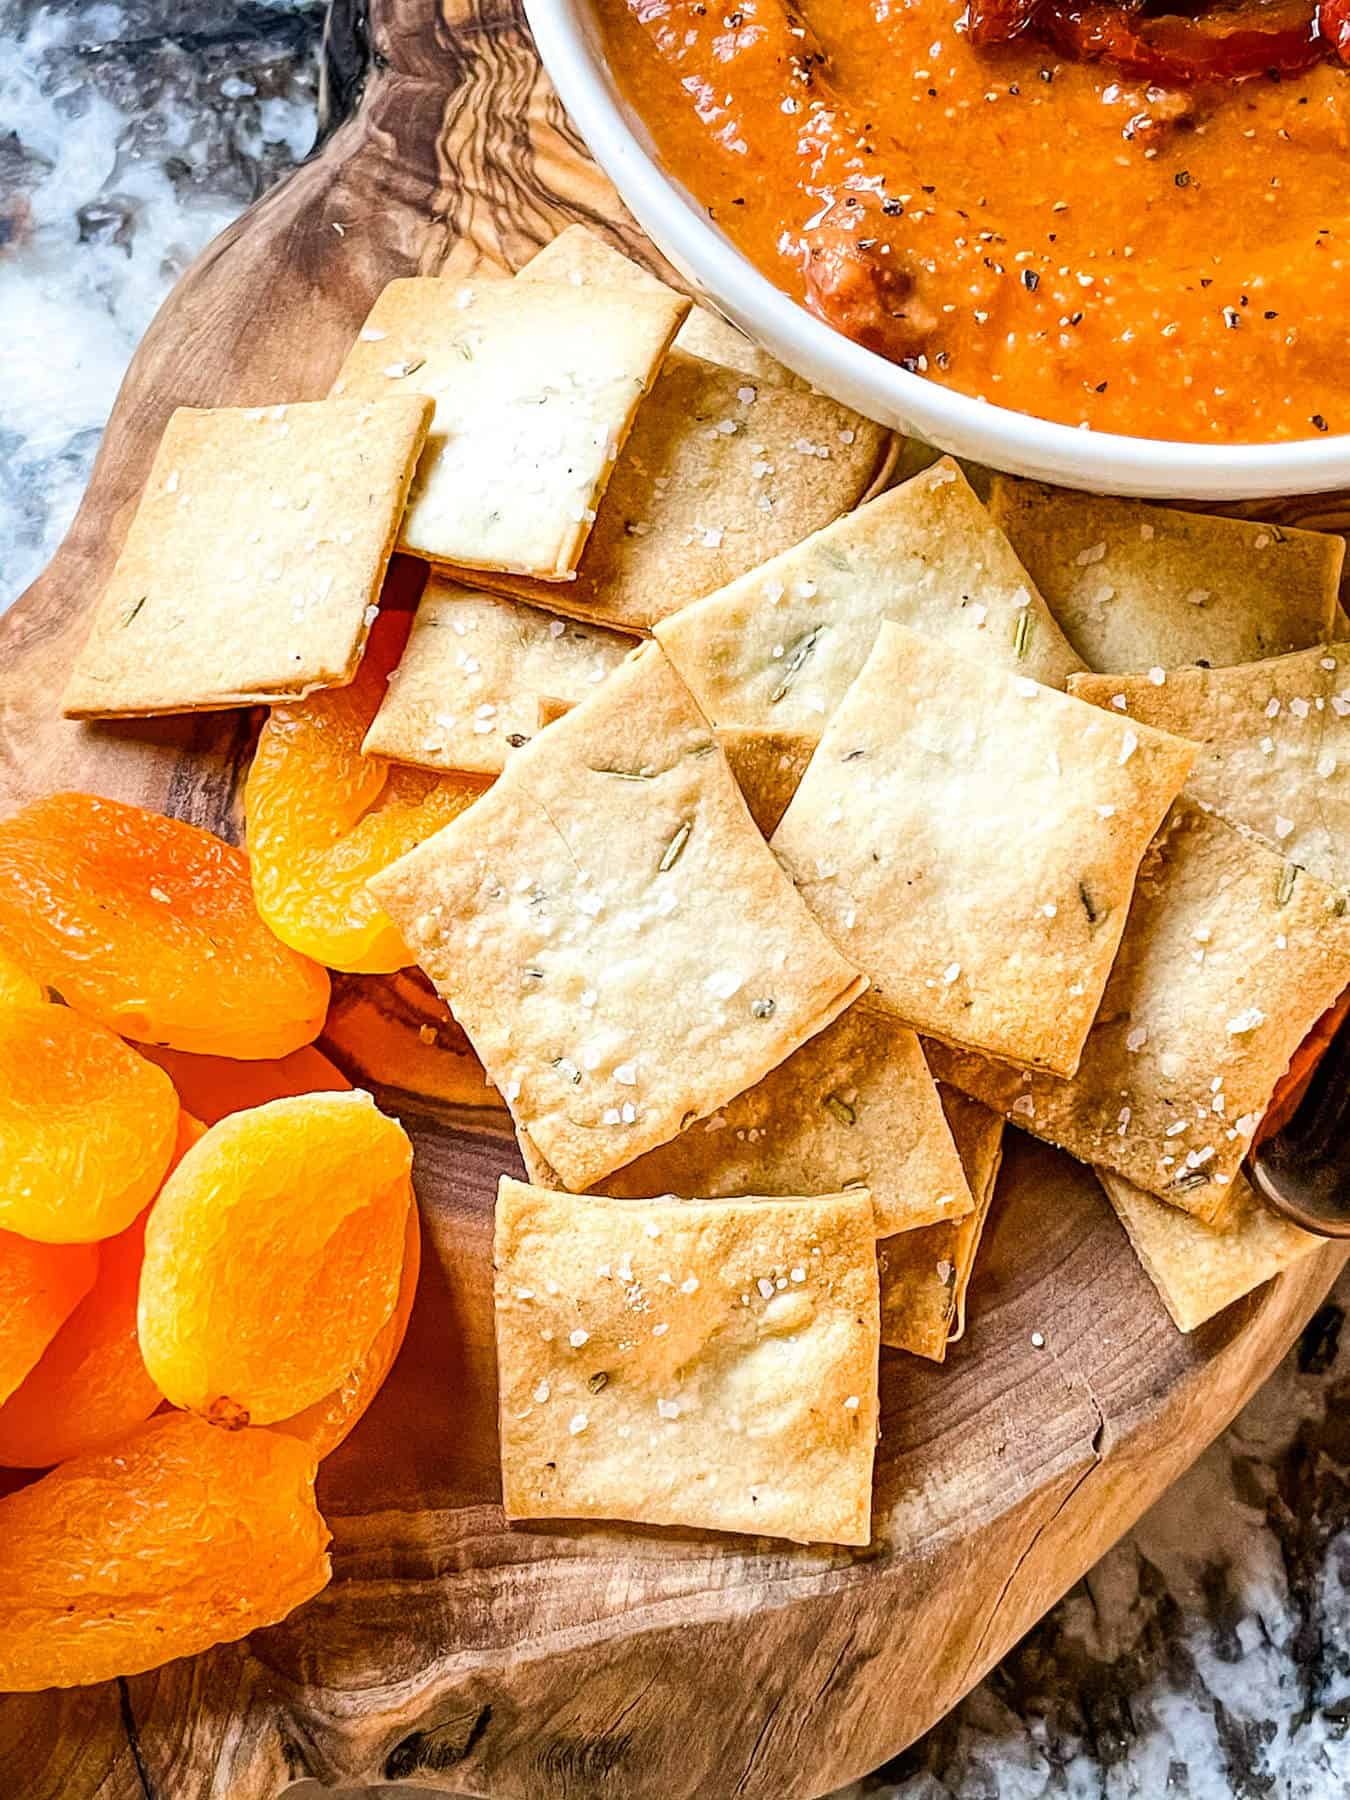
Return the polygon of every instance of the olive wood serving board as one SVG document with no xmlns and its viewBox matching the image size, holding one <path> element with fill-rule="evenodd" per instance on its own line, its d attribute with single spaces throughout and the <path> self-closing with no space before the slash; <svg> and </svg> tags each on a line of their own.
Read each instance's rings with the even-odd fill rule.
<svg viewBox="0 0 1350 1800">
<path fill-rule="evenodd" d="M 778 1800 L 822 1794 L 892 1756 L 948 1709 L 1218 1433 L 1278 1360 L 1328 1287 L 1347 1253 L 1331 1246 L 1188 1338 L 1174 1331 L 1090 1174 L 1014 1131 L 972 1295 L 970 1330 L 943 1368 L 884 1352 L 873 1546 L 861 1553 L 643 1528 L 506 1526 L 498 1502 L 489 1232 L 496 1175 L 520 1169 L 506 1122 L 440 1006 L 412 973 L 389 980 L 340 979 L 325 1047 L 401 1115 L 414 1136 L 426 1245 L 421 1286 L 405 1349 L 371 1413 L 321 1471 L 320 1500 L 335 1532 L 332 1586 L 283 1625 L 156 1672 L 82 1691 L 0 1698 L 0 1790 L 8 1800 L 267 1800 L 308 1777 L 333 1788 L 397 1782 L 497 1800 Z M 101 728 L 62 722 L 57 698 L 88 607 L 110 568 L 164 422 L 174 405 L 252 404 L 323 396 L 375 293 L 395 275 L 516 267 L 565 223 L 582 219 L 632 250 L 643 242 L 551 94 L 514 0 L 334 0 L 325 43 L 322 148 L 205 251 L 160 312 L 129 369 L 80 513 L 51 567 L 0 625 L 0 813 L 56 787 L 81 786 L 174 813 L 238 839 L 241 785 L 257 721 L 244 712 Z M 1350 507 L 1324 497 L 1271 515 L 1335 525 Z"/>
</svg>

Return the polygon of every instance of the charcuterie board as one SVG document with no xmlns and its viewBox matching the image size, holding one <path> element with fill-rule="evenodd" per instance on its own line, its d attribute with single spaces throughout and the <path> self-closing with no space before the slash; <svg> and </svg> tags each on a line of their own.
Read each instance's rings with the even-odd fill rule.
<svg viewBox="0 0 1350 1800">
<path fill-rule="evenodd" d="M 891 1756 L 951 1706 L 1213 1438 L 1281 1356 L 1338 1271 L 1345 1252 L 1329 1247 L 1188 1337 L 1174 1330 L 1090 1173 L 1013 1131 L 972 1294 L 969 1330 L 942 1368 L 886 1351 L 872 1544 L 867 1551 L 813 1550 L 753 1539 L 631 1527 L 506 1525 L 498 1499 L 490 1256 L 492 1198 L 498 1173 L 520 1169 L 506 1116 L 434 995 L 411 974 L 339 978 L 324 1048 L 409 1126 L 425 1235 L 422 1283 L 405 1348 L 377 1404 L 321 1472 L 320 1499 L 335 1534 L 333 1584 L 283 1625 L 191 1661 L 95 1689 L 0 1699 L 0 1787 L 22 1800 L 264 1800 L 307 1778 L 334 1788 L 394 1783 L 515 1800 L 613 1793 L 625 1799 L 822 1794 Z M 336 0 L 326 34 L 322 148 L 205 252 L 160 313 L 131 366 L 79 517 L 50 568 L 0 626 L 0 812 L 62 786 L 138 800 L 238 839 L 241 784 L 258 720 L 242 712 L 110 727 L 63 722 L 56 702 L 89 605 L 107 574 L 167 415 L 177 405 L 251 404 L 323 396 L 374 296 L 393 276 L 514 269 L 564 224 L 579 219 L 657 263 L 566 121 L 511 0 L 373 0 L 369 14 Z M 1325 497 L 1271 515 L 1334 527 L 1350 508 Z"/>
</svg>

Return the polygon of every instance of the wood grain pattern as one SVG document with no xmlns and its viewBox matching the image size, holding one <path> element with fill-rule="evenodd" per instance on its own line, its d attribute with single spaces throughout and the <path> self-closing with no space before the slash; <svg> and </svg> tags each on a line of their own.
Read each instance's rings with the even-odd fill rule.
<svg viewBox="0 0 1350 1800">
<path fill-rule="evenodd" d="M 1174 1333 L 1090 1175 L 1015 1133 L 976 1281 L 970 1333 L 942 1369 L 886 1353 L 873 1548 L 860 1554 L 659 1530 L 505 1526 L 498 1506 L 488 1245 L 495 1178 L 519 1167 L 507 1128 L 440 1003 L 414 974 L 339 981 L 327 1048 L 409 1123 L 427 1232 L 423 1280 L 406 1347 L 380 1400 L 321 1473 L 321 1500 L 335 1530 L 334 1584 L 283 1626 L 162 1671 L 85 1692 L 0 1699 L 0 1791 L 24 1800 L 266 1800 L 307 1776 L 332 1786 L 397 1781 L 504 1800 L 814 1796 L 891 1756 L 957 1699 L 1219 1431 L 1287 1347 L 1346 1254 L 1331 1247 L 1187 1339 Z M 397 274 L 517 265 L 564 223 L 582 218 L 634 250 L 641 240 L 567 125 L 509 0 L 378 0 L 368 22 L 352 0 L 337 0 L 327 37 L 323 149 L 206 251 L 154 324 L 129 371 L 83 507 L 54 564 L 0 627 L 0 812 L 63 784 L 125 796 L 238 837 L 240 786 L 255 723 L 244 715 L 89 728 L 60 721 L 56 699 L 89 602 L 109 568 L 165 418 L 173 406 L 321 396 L 376 290 Z M 1278 517 L 1344 524 L 1346 507 L 1324 500 L 1280 506 Z"/>
</svg>

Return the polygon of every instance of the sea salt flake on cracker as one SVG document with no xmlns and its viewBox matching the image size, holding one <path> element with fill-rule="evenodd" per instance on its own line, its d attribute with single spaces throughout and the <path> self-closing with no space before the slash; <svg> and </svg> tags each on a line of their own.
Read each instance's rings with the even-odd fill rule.
<svg viewBox="0 0 1350 1800">
<path fill-rule="evenodd" d="M 431 561 L 518 572 L 554 581 L 569 579 L 588 537 L 615 460 L 690 303 L 674 293 L 581 292 L 571 287 L 498 281 L 467 283 L 416 276 L 390 283 L 377 300 L 367 323 L 386 334 L 375 344 L 359 338 L 345 360 L 334 391 L 361 395 L 386 394 L 393 385 L 430 396 L 436 408 L 400 533 L 399 548 Z"/>
<path fill-rule="evenodd" d="M 1104 498 L 996 475 L 991 485 L 990 511 L 1009 537 L 1071 643 L 1089 668 L 1101 671 L 1142 671 L 1156 666 L 1167 670 L 1202 661 L 1214 666 L 1248 662 L 1310 647 L 1334 635 L 1344 543 L 1339 536 L 1250 521 L 1190 513 L 1133 500 Z"/>
<path fill-rule="evenodd" d="M 964 1216 L 973 1203 L 938 1093 L 914 1032 L 879 1013 L 854 1006 L 798 1049 L 754 1087 L 684 1129 L 676 1138 L 604 1178 L 596 1187 L 607 1195 L 632 1198 L 689 1192 L 712 1198 L 746 1195 L 789 1195 L 865 1187 L 871 1192 L 878 1238 Z M 561 1185 L 526 1133 L 520 1145 L 530 1179 L 545 1187 Z"/>
<path fill-rule="evenodd" d="M 711 730 L 663 655 L 654 645 L 623 665 L 587 700 L 514 755 L 500 778 L 464 818 L 385 871 L 372 886 L 465 1030 L 498 1089 L 517 1093 L 511 1110 L 570 1189 L 582 1190 L 750 1087 L 846 1007 L 867 985 L 818 927 L 757 831 Z"/>
<path fill-rule="evenodd" d="M 515 601 L 466 589 L 432 575 L 424 591 L 404 653 L 363 745 L 364 752 L 427 768 L 496 774 L 514 751 L 533 738 L 546 722 L 541 700 L 556 701 L 563 710 L 588 697 L 636 646 L 633 638 L 577 622 L 567 622 Z"/>
<path fill-rule="evenodd" d="M 1117 958 L 1075 1077 L 1061 1081 L 931 1043 L 925 1047 L 934 1073 L 1085 1162 L 1105 1167 L 1203 1220 L 1216 1219 L 1278 1082 L 1305 1035 L 1350 982 L 1350 923 L 1343 897 L 1306 873 L 1290 882 L 1287 863 L 1274 850 L 1183 798 L 1176 803 L 1144 860 Z M 1225 1096 L 1222 1116 L 1212 1110 L 1216 1090 Z"/>
<path fill-rule="evenodd" d="M 1108 703 L 1119 692 L 1131 717 L 1194 740 L 1201 747 L 1187 784 L 1187 793 L 1230 821 L 1257 833 L 1279 848 L 1288 862 L 1339 888 L 1350 888 L 1350 642 L 1319 646 L 1265 661 L 1213 669 L 1189 668 L 1172 672 L 1165 687 L 1155 688 L 1147 678 L 1087 675 L 1071 677 L 1070 691 L 1098 706 Z"/>
<path fill-rule="evenodd" d="M 1017 691 L 1020 677 L 987 668 L 938 641 L 886 621 L 862 672 L 830 718 L 813 758 L 772 840 L 772 847 L 827 930 L 872 980 L 868 999 L 926 1034 L 1063 1075 L 1073 1073 L 1106 982 L 1124 924 L 1139 861 L 1190 767 L 1194 747 L 1042 687 L 1031 704 Z M 1116 809 L 1108 820 L 1097 810 L 1104 801 Z"/>
<path fill-rule="evenodd" d="M 264 408 L 178 409 L 169 420 L 126 538 L 62 700 L 67 716 L 88 718 L 168 713 L 297 698 L 316 688 L 346 684 L 356 671 L 432 409 L 420 395 L 397 395 L 370 401 L 342 399 Z"/>
<path fill-rule="evenodd" d="M 1083 665 L 1055 624 L 1021 563 L 955 463 L 946 457 L 904 484 L 881 495 L 713 595 L 658 623 L 655 633 L 715 724 L 816 735 L 864 663 L 887 618 L 941 640 L 988 664 L 1056 688 Z"/>
<path fill-rule="evenodd" d="M 871 1482 L 878 1416 L 878 1297 L 871 1206 L 866 1193 L 817 1197 L 624 1201 L 551 1193 L 503 1177 L 497 1199 L 494 1258 L 503 1501 L 507 1517 L 616 1519 L 854 1545 L 870 1540 Z"/>
</svg>

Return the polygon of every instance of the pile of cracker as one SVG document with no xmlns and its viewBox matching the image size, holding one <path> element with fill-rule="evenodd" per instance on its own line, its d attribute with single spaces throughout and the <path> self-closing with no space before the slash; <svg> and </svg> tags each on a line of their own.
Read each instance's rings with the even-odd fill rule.
<svg viewBox="0 0 1350 1800">
<path fill-rule="evenodd" d="M 491 782 L 467 811 L 369 883 L 462 1026 L 512 1114 L 529 1184 L 503 1176 L 496 1206 L 496 1301 L 504 1500 L 511 1517 L 626 1519 L 859 1545 L 868 1542 L 881 1344 L 940 1361 L 963 1328 L 966 1292 L 1009 1121 L 1092 1165 L 1174 1320 L 1187 1331 L 1315 1247 L 1257 1201 L 1240 1168 L 1292 1055 L 1350 982 L 1350 630 L 1338 606 L 1340 538 L 993 480 L 986 504 L 948 458 L 893 486 L 888 434 L 803 385 L 737 334 L 577 227 L 508 281 L 398 280 L 380 295 L 325 402 L 174 415 L 65 701 L 73 717 L 104 717 L 287 699 L 353 678 L 394 546 L 431 566 L 410 639 L 364 746 L 368 754 Z"/>
</svg>

